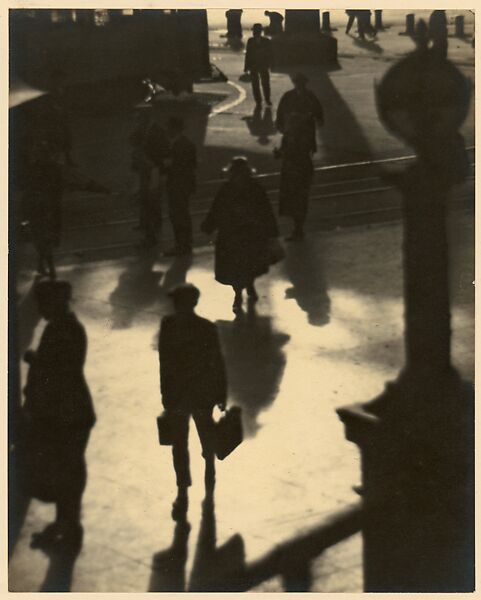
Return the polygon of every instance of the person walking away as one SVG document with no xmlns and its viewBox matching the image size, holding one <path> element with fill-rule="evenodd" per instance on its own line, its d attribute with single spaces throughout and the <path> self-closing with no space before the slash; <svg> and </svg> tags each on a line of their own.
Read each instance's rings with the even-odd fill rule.
<svg viewBox="0 0 481 600">
<path fill-rule="evenodd" d="M 257 106 L 262 105 L 262 99 L 260 85 L 261 84 L 264 97 L 267 105 L 271 105 L 270 75 L 269 70 L 272 65 L 272 56 L 271 41 L 262 35 L 263 31 L 263 26 L 259 23 L 255 23 L 252 28 L 253 36 L 247 42 L 245 58 L 244 71 L 250 73 L 253 95 Z"/>
<path fill-rule="evenodd" d="M 138 107 L 137 124 L 130 137 L 130 142 L 132 146 L 132 169 L 138 174 L 139 188 L 138 192 L 140 208 L 138 229 L 143 232 L 145 245 L 151 247 L 157 243 L 157 233 L 162 224 L 162 209 L 161 205 L 162 181 L 165 175 L 164 161 L 168 154 L 168 143 L 165 131 L 153 120 L 152 114 L 153 108 L 149 105 Z M 151 190 L 155 170 L 157 171 L 158 187 L 156 191 Z"/>
<path fill-rule="evenodd" d="M 270 21 L 268 26 L 265 30 L 266 35 L 275 36 L 283 33 L 283 25 L 284 17 L 278 12 L 273 11 L 265 10 L 264 15 L 269 18 Z"/>
<path fill-rule="evenodd" d="M 279 103 L 276 118 L 276 126 L 279 131 L 284 134 L 286 130 L 289 115 L 293 113 L 305 114 L 309 117 L 310 125 L 311 153 L 317 152 L 316 131 L 316 124 L 321 127 L 324 122 L 324 115 L 322 106 L 320 102 L 313 92 L 307 88 L 308 79 L 303 73 L 296 73 L 291 78 L 294 85 L 294 89 L 285 92 Z"/>
<path fill-rule="evenodd" d="M 371 21 L 371 10 L 356 10 L 355 12 L 357 16 L 358 26 L 358 34 L 360 39 L 365 39 L 365 35 L 368 34 L 370 37 L 375 38 L 377 34 L 377 30 L 372 26 Z"/>
<path fill-rule="evenodd" d="M 243 11 L 242 9 L 228 9 L 225 14 L 227 21 L 227 31 L 226 38 L 232 38 L 240 39 L 243 37 L 241 19 Z"/>
<path fill-rule="evenodd" d="M 304 225 L 307 213 L 310 186 L 312 181 L 313 169 L 310 123 L 309 116 L 301 113 L 291 113 L 288 119 L 280 151 L 275 151 L 275 155 L 282 158 L 280 190 L 280 200 L 279 211 L 280 215 L 292 218 L 294 225 L 292 235 L 286 239 L 289 241 L 298 241 L 304 238 Z"/>
<path fill-rule="evenodd" d="M 432 43 L 433 51 L 435 51 L 440 58 L 445 59 L 447 58 L 448 44 L 448 34 L 446 13 L 445 10 L 436 10 L 431 13 L 428 24 L 428 36 Z"/>
<path fill-rule="evenodd" d="M 202 448 L 202 455 L 205 461 L 205 474 L 204 479 L 207 492 L 214 489 L 215 481 L 215 425 L 212 415 L 214 407 L 218 405 L 221 410 L 226 410 L 227 386 L 225 365 L 215 324 L 197 315 L 194 311 L 200 296 L 199 290 L 191 284 L 181 284 L 169 292 L 174 308 L 174 314 L 162 318 L 159 337 L 160 382 L 163 405 L 167 413 L 173 434 L 172 453 L 178 491 L 172 512 L 173 519 L 177 521 L 185 519 L 188 507 L 188 489 L 192 484 L 189 461 L 188 438 L 190 416 L 194 420 Z"/>
<path fill-rule="evenodd" d="M 235 157 L 227 169 L 228 181 L 222 185 L 202 226 L 202 230 L 208 234 L 218 231 L 215 246 L 215 278 L 219 283 L 232 286 L 235 293 L 233 308 L 234 313 L 242 312 L 243 291 L 245 288 L 250 303 L 254 303 L 259 299 L 254 284 L 256 278 L 268 272 L 270 262 L 269 251 L 271 239 L 278 237 L 278 227 L 265 190 L 252 176 L 252 171 L 245 157 Z"/>
<path fill-rule="evenodd" d="M 196 147 L 183 133 L 184 127 L 182 119 L 173 116 L 168 120 L 167 129 L 167 135 L 170 142 L 170 149 L 168 158 L 164 161 L 167 171 L 167 181 L 166 185 L 170 218 L 174 232 L 175 246 L 171 249 L 165 252 L 165 256 L 173 256 L 188 255 L 192 253 L 192 225 L 189 210 L 189 200 L 195 189 L 195 170 L 197 166 Z"/>
<path fill-rule="evenodd" d="M 56 504 L 56 519 L 40 533 L 33 534 L 32 547 L 73 546 L 78 547 L 82 540 L 81 513 L 81 502 L 87 479 L 85 453 L 90 433 L 96 419 L 91 395 L 83 372 L 87 349 L 87 336 L 84 328 L 70 308 L 71 285 L 64 281 L 42 281 L 35 286 L 35 294 L 40 314 L 47 322 L 36 351 L 28 350 L 23 359 L 30 365 L 25 390 L 25 401 L 23 411 L 25 456 L 22 472 L 29 495 Z"/>
</svg>

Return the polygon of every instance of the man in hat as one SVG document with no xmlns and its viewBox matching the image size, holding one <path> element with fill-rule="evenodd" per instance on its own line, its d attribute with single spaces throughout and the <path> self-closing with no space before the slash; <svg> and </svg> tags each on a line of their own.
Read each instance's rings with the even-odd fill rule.
<svg viewBox="0 0 481 600">
<path fill-rule="evenodd" d="M 273 11 L 265 10 L 264 15 L 268 17 L 270 21 L 269 26 L 265 30 L 266 34 L 273 36 L 281 34 L 283 31 L 283 25 L 284 17 L 278 12 Z"/>
<path fill-rule="evenodd" d="M 313 154 L 317 151 L 316 134 L 316 125 L 323 126 L 323 109 L 321 103 L 312 91 L 307 88 L 308 79 L 303 73 L 298 73 L 290 77 L 294 85 L 294 89 L 287 91 L 281 98 L 278 108 L 276 118 L 276 126 L 279 131 L 284 134 L 286 130 L 289 116 L 294 113 L 308 116 L 311 122 L 310 126 L 311 130 L 311 150 Z"/>
<path fill-rule="evenodd" d="M 164 162 L 167 170 L 167 181 L 166 185 L 170 218 L 174 232 L 175 246 L 171 249 L 165 252 L 165 256 L 173 256 L 188 255 L 192 253 L 192 225 L 189 210 L 189 204 L 190 196 L 194 193 L 196 184 L 195 171 L 197 165 L 196 146 L 183 134 L 184 122 L 180 117 L 171 116 L 167 124 L 167 135 L 170 142 L 170 151 L 168 157 Z"/>
<path fill-rule="evenodd" d="M 212 322 L 198 316 L 194 311 L 201 292 L 192 284 L 181 284 L 169 292 L 174 308 L 175 313 L 162 318 L 159 337 L 160 380 L 163 405 L 169 416 L 174 438 L 173 447 L 173 460 L 178 490 L 177 498 L 173 505 L 172 515 L 175 521 L 185 519 L 188 506 L 187 490 L 192 483 L 189 462 L 188 442 L 189 420 L 193 417 L 199 436 L 205 461 L 205 484 L 207 490 L 212 490 L 215 482 L 214 425 L 212 414 L 215 404 L 224 410 L 227 396 L 227 387 L 224 361 L 221 350 L 216 327 Z"/>
<path fill-rule="evenodd" d="M 260 87 L 261 82 L 264 98 L 267 105 L 271 105 L 270 77 L 269 70 L 272 65 L 272 53 L 270 40 L 262 35 L 263 31 L 263 26 L 259 23 L 255 23 L 252 29 L 253 33 L 253 37 L 249 38 L 246 49 L 244 71 L 250 73 L 253 95 L 257 106 L 262 105 L 262 99 Z"/>
</svg>

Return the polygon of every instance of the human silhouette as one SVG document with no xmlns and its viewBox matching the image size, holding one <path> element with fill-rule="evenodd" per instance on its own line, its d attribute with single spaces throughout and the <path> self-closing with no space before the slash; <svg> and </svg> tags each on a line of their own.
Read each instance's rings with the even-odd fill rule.
<svg viewBox="0 0 481 600">
<path fill-rule="evenodd" d="M 265 10 L 264 15 L 268 17 L 270 21 L 268 27 L 265 28 L 265 32 L 267 35 L 274 36 L 281 34 L 283 31 L 283 24 L 284 18 L 279 12 L 273 11 Z"/>
<path fill-rule="evenodd" d="M 227 32 L 226 37 L 231 38 L 236 38 L 241 39 L 243 35 L 242 32 L 242 28 L 241 19 L 243 11 L 242 9 L 228 9 L 225 14 L 227 22 Z"/>
<path fill-rule="evenodd" d="M 151 105 L 143 105 L 137 108 L 137 122 L 135 128 L 130 137 L 130 142 L 132 146 L 132 169 L 138 174 L 139 188 L 138 194 L 140 207 L 139 218 L 139 229 L 144 233 L 146 247 L 156 245 L 158 232 L 162 223 L 161 197 L 162 193 L 162 180 L 165 176 L 164 160 L 168 154 L 168 143 L 165 131 L 153 120 L 153 110 Z M 158 174 L 159 187 L 155 191 L 151 189 L 152 178 L 156 169 Z"/>
<path fill-rule="evenodd" d="M 272 117 L 272 110 L 270 107 L 266 107 L 263 113 L 261 105 L 256 105 L 254 110 L 252 116 L 243 117 L 243 119 L 246 123 L 252 136 L 256 136 L 260 145 L 268 145 L 270 140 L 269 136 L 275 135 L 276 131 Z"/>
<path fill-rule="evenodd" d="M 444 59 L 447 57 L 448 43 L 448 34 L 446 13 L 445 10 L 435 10 L 430 14 L 428 25 L 428 37 L 432 42 L 433 51 L 437 53 L 439 57 Z"/>
<path fill-rule="evenodd" d="M 279 103 L 276 118 L 276 126 L 279 131 L 284 134 L 286 130 L 289 116 L 292 113 L 296 113 L 303 114 L 309 117 L 310 121 L 311 137 L 311 150 L 313 153 L 317 151 L 316 134 L 316 124 L 322 126 L 324 122 L 324 117 L 322 105 L 314 93 L 307 88 L 308 78 L 302 73 L 296 73 L 290 77 L 294 85 L 294 89 L 285 92 Z"/>
<path fill-rule="evenodd" d="M 205 488 L 211 488 L 215 485 L 214 423 L 212 414 L 215 404 L 225 411 L 227 392 L 227 385 L 224 362 L 219 343 L 216 325 L 194 313 L 200 294 L 199 290 L 191 284 L 182 284 L 170 291 L 175 313 L 162 318 L 159 337 L 160 380 L 163 406 L 167 412 L 174 439 L 172 449 L 178 492 L 172 513 L 173 520 L 184 520 L 187 512 L 188 504 L 187 490 L 192 484 L 189 462 L 188 441 L 189 422 L 192 415 L 200 438 L 205 465 Z"/>
<path fill-rule="evenodd" d="M 86 464 L 84 456 L 90 433 L 96 419 L 91 396 L 83 372 L 87 348 L 87 340 L 85 330 L 69 307 L 72 286 L 67 282 L 42 281 L 35 287 L 39 311 L 47 323 L 36 351 L 28 350 L 24 359 L 30 366 L 25 390 L 24 419 L 24 468 L 25 486 L 31 496 L 56 504 L 56 519 L 42 533 L 33 534 L 32 547 L 78 546 L 82 538 L 81 515 L 81 501 L 87 478 Z"/>
<path fill-rule="evenodd" d="M 290 241 L 298 241 L 304 239 L 304 225 L 306 218 L 308 206 L 309 192 L 313 174 L 312 151 L 312 133 L 310 116 L 302 113 L 293 112 L 288 116 L 280 150 L 274 154 L 281 157 L 282 161 L 281 171 L 279 211 L 281 215 L 292 218 L 294 225 L 293 233 L 286 239 Z"/>
<path fill-rule="evenodd" d="M 270 73 L 269 71 L 272 66 L 272 54 L 271 41 L 262 35 L 263 31 L 263 27 L 261 23 L 255 23 L 252 28 L 253 37 L 249 38 L 247 42 L 244 67 L 244 72 L 250 73 L 252 90 L 256 105 L 262 105 L 262 98 L 260 86 L 262 85 L 262 90 L 266 104 L 271 105 Z"/>
<path fill-rule="evenodd" d="M 196 147 L 183 133 L 184 123 L 180 117 L 170 117 L 167 124 L 167 133 L 171 144 L 169 156 L 164 162 L 167 169 L 167 192 L 170 218 L 174 232 L 175 246 L 171 249 L 165 252 L 165 256 L 172 256 L 187 255 L 192 253 L 192 225 L 189 210 L 189 204 L 190 196 L 195 192 L 195 170 L 197 166 Z"/>
<path fill-rule="evenodd" d="M 243 289 L 247 291 L 249 302 L 256 302 L 258 298 L 254 283 L 256 278 L 268 272 L 270 263 L 269 248 L 270 239 L 278 237 L 277 224 L 264 188 L 252 177 L 252 171 L 246 157 L 235 157 L 227 168 L 228 181 L 222 185 L 216 196 L 201 229 L 208 234 L 218 231 L 215 246 L 215 277 L 218 282 L 233 287 L 235 294 L 233 309 L 234 313 L 242 310 L 243 298 Z"/>
<path fill-rule="evenodd" d="M 188 556 L 188 540 L 191 529 L 191 525 L 186 521 L 181 520 L 176 523 L 174 531 L 174 536 L 171 546 L 167 549 L 154 554 L 152 561 L 152 571 L 149 586 L 149 592 L 182 592 L 186 591 L 186 564 Z"/>
</svg>

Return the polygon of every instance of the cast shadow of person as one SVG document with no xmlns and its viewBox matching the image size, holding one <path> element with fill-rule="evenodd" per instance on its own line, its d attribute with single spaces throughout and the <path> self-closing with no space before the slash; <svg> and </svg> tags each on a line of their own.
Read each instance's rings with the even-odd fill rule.
<svg viewBox="0 0 481 600">
<path fill-rule="evenodd" d="M 124 329 L 131 326 L 137 314 L 155 304 L 159 299 L 164 300 L 169 289 L 178 284 L 185 282 L 187 272 L 192 264 L 192 258 L 188 256 L 175 258 L 168 270 L 164 273 L 160 271 L 152 271 L 157 258 L 157 250 L 150 250 L 141 254 L 137 260 L 129 265 L 119 278 L 117 286 L 110 296 L 109 300 L 112 307 L 112 329 Z"/>
<path fill-rule="evenodd" d="M 382 54 L 384 51 L 382 47 L 377 43 L 373 40 L 362 39 L 351 34 L 348 34 L 353 40 L 354 45 L 374 53 L 378 54 Z"/>
<path fill-rule="evenodd" d="M 270 136 L 274 135 L 276 131 L 272 116 L 272 110 L 270 107 L 266 107 L 262 113 L 262 107 L 256 106 L 251 116 L 242 117 L 242 120 L 245 121 L 251 135 L 258 138 L 257 142 L 261 145 L 268 145 L 270 142 Z"/>
<path fill-rule="evenodd" d="M 330 317 L 330 301 L 327 284 L 324 273 L 323 262 L 319 251 L 312 242 L 307 239 L 305 241 L 291 244 L 287 247 L 286 256 L 283 264 L 285 272 L 293 287 L 287 288 L 285 294 L 286 299 L 294 299 L 301 310 L 305 312 L 310 325 L 321 326 L 328 324 Z"/>
<path fill-rule="evenodd" d="M 180 521 L 176 523 L 173 540 L 171 546 L 167 549 L 154 554 L 152 561 L 152 569 L 148 592 L 182 592 L 186 591 L 186 564 L 188 556 L 188 541 L 191 528 L 190 524 L 186 521 Z"/>
<path fill-rule="evenodd" d="M 49 557 L 49 564 L 46 575 L 40 590 L 42 592 L 70 592 L 71 588 L 75 563 L 82 548 L 82 539 L 74 545 L 60 547 L 45 548 L 41 550 Z"/>
<path fill-rule="evenodd" d="M 243 538 L 238 534 L 233 535 L 221 546 L 217 548 L 217 540 L 214 498 L 212 493 L 207 493 L 202 505 L 202 513 L 197 544 L 188 588 L 188 592 L 234 592 L 239 590 L 245 568 L 245 551 Z"/>
<path fill-rule="evenodd" d="M 246 314 L 241 313 L 232 321 L 217 321 L 221 343 L 226 361 L 230 398 L 243 409 L 243 422 L 245 433 L 249 436 L 254 436 L 259 428 L 257 417 L 260 412 L 268 408 L 277 396 L 286 363 L 285 353 L 282 349 L 291 337 L 286 334 L 273 331 L 272 318 L 268 316 L 259 316 L 252 306 Z"/>
</svg>

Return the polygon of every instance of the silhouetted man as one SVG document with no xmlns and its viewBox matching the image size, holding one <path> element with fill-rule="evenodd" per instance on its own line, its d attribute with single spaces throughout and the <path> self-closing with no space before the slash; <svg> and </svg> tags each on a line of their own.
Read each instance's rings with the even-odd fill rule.
<svg viewBox="0 0 481 600">
<path fill-rule="evenodd" d="M 243 37 L 242 30 L 241 18 L 243 11 L 242 9 L 228 9 L 225 14 L 227 21 L 227 33 L 226 37 L 231 38 L 236 38 L 240 39 Z"/>
<path fill-rule="evenodd" d="M 193 417 L 199 436 L 205 461 L 205 481 L 206 489 L 212 489 L 215 483 L 214 424 L 212 416 L 213 409 L 216 404 L 223 410 L 225 409 L 227 390 L 224 360 L 221 351 L 216 326 L 209 321 L 196 315 L 194 311 L 200 295 L 199 289 L 190 284 L 180 284 L 169 293 L 176 313 L 162 318 L 159 339 L 160 379 L 161 383 L 162 402 L 168 414 L 173 433 L 173 459 L 178 490 L 177 498 L 173 505 L 172 517 L 177 521 L 185 518 L 188 506 L 187 488 L 192 484 L 189 462 L 188 442 L 189 420 Z"/>
<path fill-rule="evenodd" d="M 269 70 L 272 65 L 272 56 L 271 43 L 269 39 L 262 36 L 263 28 L 262 24 L 256 23 L 252 27 L 253 37 L 249 38 L 246 49 L 244 71 L 249 73 L 251 77 L 252 90 L 256 104 L 261 106 L 262 98 L 260 88 L 261 81 L 264 98 L 267 104 L 271 106 L 270 89 L 270 77 Z"/>
<path fill-rule="evenodd" d="M 316 123 L 321 126 L 323 125 L 323 109 L 321 103 L 312 91 L 307 88 L 308 78 L 300 72 L 291 77 L 295 89 L 287 91 L 282 97 L 279 103 L 276 119 L 276 127 L 281 133 L 285 133 L 289 116 L 293 113 L 308 115 L 311 121 L 311 151 L 315 153 L 317 149 L 316 136 Z"/>
<path fill-rule="evenodd" d="M 269 26 L 265 29 L 265 33 L 272 36 L 280 34 L 283 32 L 283 22 L 284 18 L 279 12 L 265 10 L 264 15 L 268 17 L 270 21 Z"/>
<path fill-rule="evenodd" d="M 447 58 L 448 42 L 448 35 L 446 14 L 444 10 L 434 10 L 430 16 L 428 26 L 428 35 L 430 40 L 432 40 L 433 50 L 442 58 Z"/>
<path fill-rule="evenodd" d="M 195 145 L 183 134 L 184 124 L 181 118 L 171 116 L 167 125 L 167 135 L 171 143 L 169 157 L 163 162 L 167 168 L 167 180 L 166 184 L 170 217 L 175 237 L 175 246 L 166 252 L 165 256 L 175 256 L 192 254 L 192 225 L 189 210 L 189 200 L 195 189 L 195 170 L 197 165 L 196 150 Z"/>
</svg>

